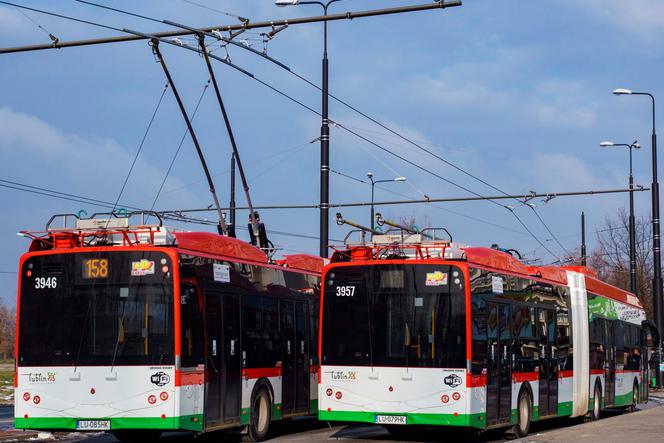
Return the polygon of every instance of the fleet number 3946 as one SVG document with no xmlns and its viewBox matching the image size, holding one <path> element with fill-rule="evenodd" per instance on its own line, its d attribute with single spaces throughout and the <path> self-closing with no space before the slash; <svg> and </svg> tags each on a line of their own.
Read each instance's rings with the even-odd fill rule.
<svg viewBox="0 0 664 443">
<path fill-rule="evenodd" d="M 50 289 L 58 287 L 57 286 L 57 278 L 55 277 L 39 277 L 35 278 L 35 289 L 43 289 L 47 288 Z"/>
<path fill-rule="evenodd" d="M 354 286 L 339 286 L 337 287 L 336 288 L 336 296 L 341 297 L 353 297 L 356 287 Z"/>
</svg>

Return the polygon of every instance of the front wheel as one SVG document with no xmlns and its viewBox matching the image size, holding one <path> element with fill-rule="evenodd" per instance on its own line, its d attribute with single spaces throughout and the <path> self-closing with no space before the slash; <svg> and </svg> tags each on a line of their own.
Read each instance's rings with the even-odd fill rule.
<svg viewBox="0 0 664 443">
<path fill-rule="evenodd" d="M 113 434 L 116 439 L 124 443 L 129 443 L 150 442 L 159 440 L 162 432 L 157 430 L 120 430 L 116 431 L 113 431 Z"/>
<path fill-rule="evenodd" d="M 520 394 L 518 399 L 517 422 L 514 426 L 513 430 L 517 437 L 521 438 L 528 435 L 530 426 L 532 419 L 532 399 L 530 393 L 524 389 Z"/>
<path fill-rule="evenodd" d="M 256 392 L 252 400 L 250 414 L 250 422 L 244 440 L 252 442 L 259 442 L 265 440 L 269 433 L 271 420 L 272 406 L 272 402 L 267 388 L 263 386 Z"/>
</svg>

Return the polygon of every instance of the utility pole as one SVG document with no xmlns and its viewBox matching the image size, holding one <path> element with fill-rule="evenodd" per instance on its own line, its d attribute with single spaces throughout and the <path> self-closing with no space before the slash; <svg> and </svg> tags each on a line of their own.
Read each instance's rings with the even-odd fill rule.
<svg viewBox="0 0 664 443">
<path fill-rule="evenodd" d="M 586 248 L 585 229 L 585 214 L 583 211 L 581 214 L 581 265 L 583 266 L 587 266 Z"/>
</svg>

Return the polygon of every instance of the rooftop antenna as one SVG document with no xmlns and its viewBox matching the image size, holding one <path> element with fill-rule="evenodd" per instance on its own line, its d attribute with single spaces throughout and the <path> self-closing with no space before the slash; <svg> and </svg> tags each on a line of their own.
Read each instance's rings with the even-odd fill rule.
<svg viewBox="0 0 664 443">
<path fill-rule="evenodd" d="M 168 82 L 172 90 L 184 119 L 197 152 L 207 180 L 219 218 L 218 226 L 217 226 L 219 234 L 224 235 L 228 235 L 228 228 L 226 224 L 211 176 L 203 153 L 186 110 L 178 92 L 159 48 L 159 40 L 153 38 L 150 41 L 150 45 L 154 54 L 158 59 L 163 69 Z"/>
</svg>

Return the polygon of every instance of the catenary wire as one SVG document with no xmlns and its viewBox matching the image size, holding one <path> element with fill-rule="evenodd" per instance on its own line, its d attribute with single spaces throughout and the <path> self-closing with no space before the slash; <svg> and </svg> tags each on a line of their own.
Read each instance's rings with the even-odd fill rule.
<svg viewBox="0 0 664 443">
<path fill-rule="evenodd" d="M 168 88 L 168 84 L 165 84 L 157 104 L 152 114 L 146 129 L 144 133 L 136 153 L 122 185 L 122 186 L 111 211 L 112 212 L 116 209 L 117 205 L 121 198 L 139 157 L 151 128 L 158 112 L 161 106 L 163 99 Z"/>
<path fill-rule="evenodd" d="M 163 179 L 151 205 L 150 210 L 153 210 L 156 204 L 178 156 L 180 151 L 187 136 L 189 132 L 188 127 L 185 131 L 173 156 Z M 197 102 L 191 117 L 192 124 L 199 108 L 199 107 L 210 84 L 210 79 L 208 79 L 204 86 L 200 96 Z"/>
<path fill-rule="evenodd" d="M 483 196 L 465 187 L 443 177 L 397 154 L 361 135 L 355 131 L 342 125 L 338 122 L 331 122 L 336 126 L 392 155 L 413 166 L 463 190 L 479 197 Z M 51 12 L 41 10 L 0 0 L 0 3 L 70 20 L 91 25 L 126 33 L 127 31 L 110 26 Z M 258 82 L 277 93 L 303 107 L 313 113 L 320 116 L 320 113 L 302 102 L 292 97 L 250 73 L 239 68 L 227 61 L 225 63 L 236 68 Z M 499 206 L 509 210 L 517 220 L 544 249 L 555 258 L 559 257 L 549 249 L 525 224 L 512 208 L 501 204 L 493 200 L 487 199 L 487 200 Z M 133 16 L 137 14 L 127 13 Z M 145 17 L 146 19 L 155 20 L 150 18 Z"/>
</svg>

